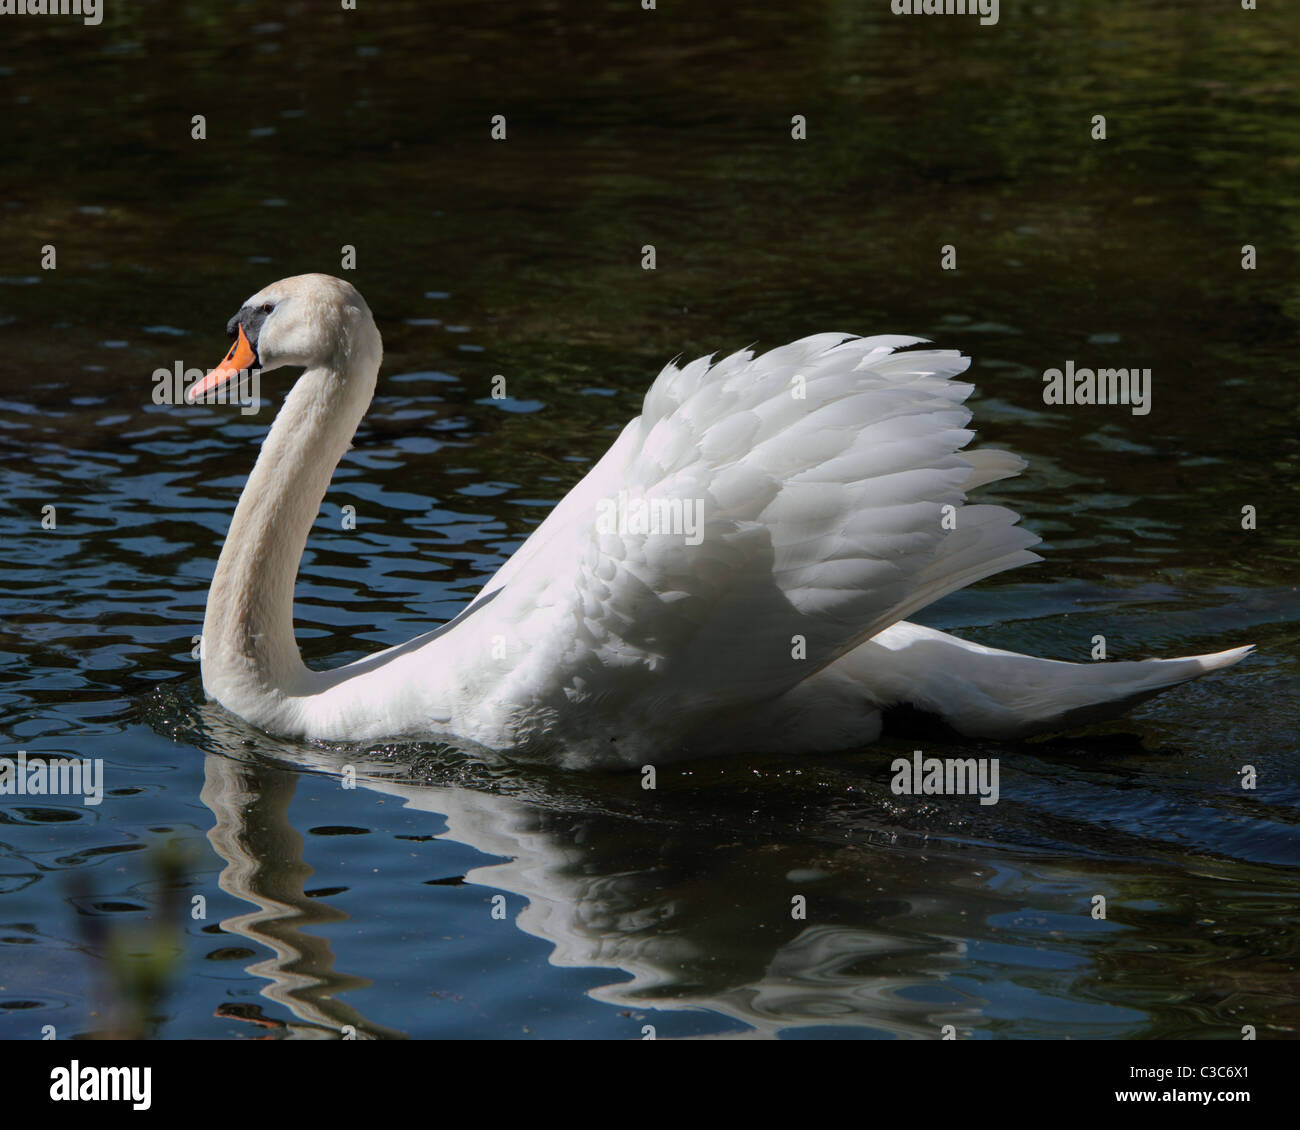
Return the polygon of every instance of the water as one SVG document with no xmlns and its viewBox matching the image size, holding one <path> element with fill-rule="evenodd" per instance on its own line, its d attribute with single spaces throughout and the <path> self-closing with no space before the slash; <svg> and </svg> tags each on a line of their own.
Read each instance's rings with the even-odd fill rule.
<svg viewBox="0 0 1300 1130">
<path fill-rule="evenodd" d="M 172 1038 L 333 1035 L 640 1038 L 643 1034 L 926 1037 L 1097 1037 L 1276 1038 L 1296 1032 L 1300 873 L 1296 676 L 1297 193 L 1296 14 L 1201 3 L 1003 5 L 1000 25 L 891 17 L 884 1 L 709 10 L 408 3 L 350 14 L 274 4 L 108 6 L 99 29 L 55 19 L 7 23 L 0 91 L 8 107 L 0 236 L 0 431 L 5 487 L 0 516 L 0 752 L 103 758 L 108 788 L 99 807 L 63 795 L 0 801 L 0 1037 L 138 1032 Z M 970 352 L 980 441 L 1025 455 L 1029 471 L 989 492 L 1045 538 L 1045 561 L 945 599 L 918 619 L 985 643 L 1083 660 L 1099 632 L 1117 658 L 1259 645 L 1244 664 L 1146 703 L 1122 723 L 1021 747 L 904 736 L 840 756 L 739 758 L 664 768 L 652 794 L 633 776 L 489 768 L 442 746 L 332 747 L 271 739 L 203 701 L 192 650 L 220 540 L 271 414 L 152 404 L 153 370 L 217 362 L 226 318 L 265 282 L 305 270 L 338 271 L 344 244 L 386 340 L 380 392 L 327 496 L 299 575 L 297 625 L 307 662 L 335 665 L 451 617 L 608 444 L 665 360 L 833 330 L 915 333 Z M 914 750 L 1001 757 L 1001 803 L 892 794 L 889 761 Z M 1040 373 L 1067 362 L 1153 369 L 1153 412 L 1043 406 Z M 491 115 L 507 115 L 507 141 L 489 140 Z M 274 408 L 288 381 L 276 372 L 264 382 Z M 493 375 L 506 374 L 511 400 L 491 400 Z M 807 116 L 808 141 L 791 140 L 791 115 Z M 1242 244 L 1257 245 L 1258 269 L 1241 270 Z M 958 271 L 940 270 L 942 245 L 956 246 Z M 640 270 L 643 245 L 656 245 L 658 270 Z"/>
</svg>

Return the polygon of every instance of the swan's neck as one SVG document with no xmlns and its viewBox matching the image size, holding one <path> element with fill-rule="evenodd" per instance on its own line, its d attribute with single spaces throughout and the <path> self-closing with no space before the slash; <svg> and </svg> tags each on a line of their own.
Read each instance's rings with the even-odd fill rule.
<svg viewBox="0 0 1300 1130">
<path fill-rule="evenodd" d="M 379 364 L 377 349 L 373 355 L 305 371 L 294 385 L 273 424 L 238 503 L 210 586 L 202 638 L 202 671 L 205 690 L 232 711 L 257 724 L 271 727 L 283 719 L 288 700 L 310 692 L 314 679 L 301 660 L 293 630 L 293 595 L 297 571 L 309 532 L 333 474 L 372 398 Z"/>
</svg>

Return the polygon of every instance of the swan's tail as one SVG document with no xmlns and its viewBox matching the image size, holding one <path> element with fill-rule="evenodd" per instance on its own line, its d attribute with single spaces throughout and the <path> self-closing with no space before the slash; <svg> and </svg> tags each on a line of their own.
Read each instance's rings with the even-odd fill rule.
<svg viewBox="0 0 1300 1130">
<path fill-rule="evenodd" d="M 1166 689 L 1209 672 L 1234 665 L 1253 650 L 1253 645 L 1210 654 L 1183 658 L 1073 663 L 1042 659 L 974 644 L 941 632 L 904 622 L 892 626 L 832 665 L 838 672 L 862 683 L 878 706 L 907 705 L 938 717 L 957 732 L 970 737 L 1019 738 L 1038 732 L 1076 727 L 1110 719 Z"/>
</svg>

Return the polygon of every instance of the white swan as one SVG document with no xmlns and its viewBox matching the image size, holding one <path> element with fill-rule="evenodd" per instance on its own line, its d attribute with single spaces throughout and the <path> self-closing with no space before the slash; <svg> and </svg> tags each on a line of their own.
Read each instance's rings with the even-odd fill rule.
<svg viewBox="0 0 1300 1130">
<path fill-rule="evenodd" d="M 645 395 L 643 411 L 459 616 L 435 631 L 336 670 L 313 672 L 302 663 L 291 622 L 294 581 L 308 533 L 333 474 L 372 398 L 382 355 L 381 338 L 365 301 L 350 283 L 320 274 L 280 280 L 250 298 L 227 326 L 236 342 L 221 365 L 189 390 L 196 401 L 248 367 L 305 366 L 274 422 L 237 506 L 210 588 L 202 637 L 203 689 L 228 709 L 271 733 L 335 740 L 438 737 L 566 766 L 641 765 L 651 760 L 725 751 L 831 752 L 876 740 L 884 706 L 910 703 L 967 736 L 1009 738 L 1108 718 L 1169 686 L 1239 661 L 1250 647 L 1179 659 L 1069 664 L 983 647 L 903 621 L 906 616 L 958 588 L 1039 557 L 1013 511 L 966 502 L 967 491 L 1019 472 L 1024 461 L 1000 451 L 967 451 L 970 385 L 955 380 L 969 360 L 952 350 L 898 350 L 921 339 L 819 334 L 755 357 L 749 351 L 665 368 Z M 645 515 L 681 521 L 678 529 L 643 528 Z"/>
</svg>

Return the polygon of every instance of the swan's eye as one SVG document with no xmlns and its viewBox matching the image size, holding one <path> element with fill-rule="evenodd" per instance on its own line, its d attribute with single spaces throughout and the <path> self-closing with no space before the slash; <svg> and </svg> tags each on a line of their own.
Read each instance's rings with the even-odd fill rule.
<svg viewBox="0 0 1300 1130">
<path fill-rule="evenodd" d="M 267 314 L 271 313 L 274 308 L 274 304 L 269 302 L 262 305 L 262 311 Z"/>
</svg>

